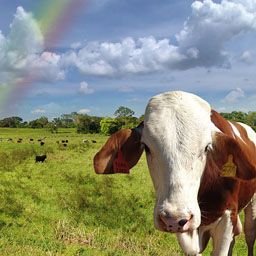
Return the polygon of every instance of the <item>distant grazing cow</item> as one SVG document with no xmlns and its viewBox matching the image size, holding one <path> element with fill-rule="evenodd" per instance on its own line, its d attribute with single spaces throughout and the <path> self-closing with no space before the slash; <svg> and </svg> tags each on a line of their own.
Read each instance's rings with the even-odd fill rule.
<svg viewBox="0 0 256 256">
<path fill-rule="evenodd" d="M 67 140 L 64 142 L 68 143 L 70 141 Z"/>
<path fill-rule="evenodd" d="M 32 138 L 30 138 L 29 141 L 32 142 L 35 140 Z"/>
<path fill-rule="evenodd" d="M 46 155 L 39 155 L 35 157 L 35 162 L 44 162 L 47 157 Z"/>
<path fill-rule="evenodd" d="M 89 143 L 89 140 L 87 139 L 85 139 L 81 142 L 85 143 Z"/>
<path fill-rule="evenodd" d="M 65 143 L 61 144 L 65 147 L 67 147 L 67 144 Z"/>
<path fill-rule="evenodd" d="M 235 236 L 242 232 L 242 226 L 238 213 L 245 208 L 245 236 L 248 248 L 248 255 L 252 256 L 256 233 L 256 133 L 248 126 L 241 123 L 227 121 L 220 114 L 213 110 L 207 102 L 195 95 L 179 91 L 163 93 L 152 98 L 147 105 L 144 123 L 134 129 L 124 129 L 113 134 L 99 152 L 94 156 L 94 166 L 96 173 L 102 174 L 113 173 L 129 173 L 129 169 L 136 165 L 144 149 L 145 150 L 149 169 L 156 193 L 156 201 L 154 213 L 154 220 L 156 228 L 162 231 L 175 233 L 182 249 L 186 255 L 197 255 L 204 251 L 211 236 L 213 240 L 213 255 L 231 255 Z"/>
<path fill-rule="evenodd" d="M 92 143 L 97 143 L 97 141 L 96 140 L 92 140 Z"/>
<path fill-rule="evenodd" d="M 65 140 L 60 141 L 63 143 L 64 143 L 67 141 Z"/>
<path fill-rule="evenodd" d="M 46 143 L 42 141 L 40 143 L 41 147 L 42 146 Z"/>
<path fill-rule="evenodd" d="M 9 142 L 13 142 L 13 139 L 12 138 L 8 138 L 7 141 Z"/>
</svg>

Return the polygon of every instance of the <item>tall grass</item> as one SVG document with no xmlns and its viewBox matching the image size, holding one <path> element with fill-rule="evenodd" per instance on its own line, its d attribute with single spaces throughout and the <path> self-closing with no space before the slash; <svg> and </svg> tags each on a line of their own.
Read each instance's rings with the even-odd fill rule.
<svg viewBox="0 0 256 256">
<path fill-rule="evenodd" d="M 30 134 L 27 129 L 0 129 L 0 137 L 7 138 L 11 137 L 15 138 L 22 137 L 24 142 L 20 144 L 5 141 L 0 142 L 0 170 L 1 174 L 0 185 L 0 255 L 34 255 L 110 255 L 119 256 L 150 255 L 154 256 L 163 255 L 182 255 L 174 235 L 159 232 L 154 229 L 153 222 L 154 193 L 144 157 L 139 162 L 130 175 L 99 176 L 94 173 L 91 159 L 107 138 L 99 135 L 77 135 L 71 129 L 55 135 L 43 130 L 30 130 Z M 246 255 L 246 247 L 243 239 L 238 239 L 234 255 Z M 47 160 L 43 163 L 35 163 L 35 154 L 47 153 Z M 40 146 L 36 139 L 46 137 L 44 146 Z M 68 139 L 68 146 L 64 147 L 58 142 L 62 139 Z M 36 138 L 33 144 L 28 141 L 30 137 Z M 210 255 L 209 248 L 203 255 Z M 88 143 L 82 143 L 83 139 L 88 139 Z M 92 139 L 96 140 L 97 144 L 91 143 Z"/>
</svg>

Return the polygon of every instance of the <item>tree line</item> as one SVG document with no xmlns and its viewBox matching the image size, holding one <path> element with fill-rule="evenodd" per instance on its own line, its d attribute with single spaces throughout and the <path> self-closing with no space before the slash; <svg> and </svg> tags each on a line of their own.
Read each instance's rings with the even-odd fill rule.
<svg viewBox="0 0 256 256">
<path fill-rule="evenodd" d="M 54 118 L 50 121 L 47 117 L 43 116 L 34 120 L 28 121 L 23 121 L 22 117 L 14 116 L 5 118 L 0 121 L 0 127 L 17 128 L 44 128 L 48 129 L 53 133 L 57 133 L 59 128 L 75 128 L 78 133 L 102 133 L 108 135 L 113 133 L 122 128 L 131 128 L 136 126 L 143 120 L 143 116 L 138 118 L 134 116 L 135 112 L 128 107 L 120 106 L 114 113 L 114 117 L 104 117 L 92 116 L 85 114 L 80 114 L 76 112 L 73 112 L 69 114 L 63 114 L 59 117 Z"/>
<path fill-rule="evenodd" d="M 132 128 L 137 126 L 144 118 L 144 116 L 136 117 L 134 116 L 135 112 L 128 107 L 120 106 L 114 113 L 114 117 L 104 117 L 92 116 L 85 114 L 80 114 L 76 112 L 73 112 L 69 114 L 63 114 L 59 117 L 54 118 L 51 120 L 44 116 L 31 121 L 25 121 L 20 117 L 16 116 L 4 118 L 5 119 L 0 120 L 0 127 L 19 128 L 45 128 L 49 129 L 53 133 L 57 133 L 59 128 L 76 128 L 78 133 L 101 133 L 107 135 L 109 135 L 117 131 L 122 128 Z M 222 116 L 227 119 L 233 121 L 242 122 L 249 125 L 256 131 L 256 112 L 249 112 L 247 113 L 239 111 L 234 111 L 230 113 L 221 113 Z"/>
</svg>

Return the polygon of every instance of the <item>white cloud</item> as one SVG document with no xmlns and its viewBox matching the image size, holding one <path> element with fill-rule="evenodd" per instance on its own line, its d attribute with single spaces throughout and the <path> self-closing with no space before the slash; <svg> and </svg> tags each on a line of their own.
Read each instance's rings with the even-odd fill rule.
<svg viewBox="0 0 256 256">
<path fill-rule="evenodd" d="M 235 103 L 239 101 L 244 98 L 245 98 L 245 94 L 243 90 L 241 88 L 237 88 L 233 90 L 227 94 L 223 100 L 224 103 Z"/>
<path fill-rule="evenodd" d="M 241 61 L 246 63 L 248 64 L 252 64 L 253 62 L 253 56 L 251 52 L 249 51 L 244 51 L 240 57 L 240 59 Z"/>
<path fill-rule="evenodd" d="M 89 87 L 88 83 L 84 81 L 83 80 L 80 84 L 79 93 L 84 94 L 91 94 L 95 91 L 93 89 Z"/>
<path fill-rule="evenodd" d="M 10 32 L 7 39 L 7 43 L 8 51 L 15 53 L 20 57 L 25 56 L 36 53 L 41 52 L 43 48 L 43 36 L 39 28 L 37 23 L 31 14 L 26 12 L 22 7 L 18 7 L 12 23 L 10 26 Z"/>
<path fill-rule="evenodd" d="M 36 56 L 29 61 L 29 63 L 32 67 L 31 68 L 34 72 L 37 79 L 40 80 L 46 80 L 51 81 L 58 80 L 62 80 L 65 78 L 65 74 L 64 70 L 61 69 L 60 64 L 60 56 L 57 54 L 50 52 L 41 52 L 43 53 L 37 56 Z"/>
<path fill-rule="evenodd" d="M 144 73 L 162 70 L 170 66 L 175 68 L 175 65 L 186 57 L 180 54 L 179 54 L 177 46 L 172 45 L 168 39 L 156 40 L 153 36 L 146 38 L 140 38 L 136 40 L 130 37 L 126 38 L 120 42 L 113 43 L 111 42 L 90 42 L 88 43 L 78 51 L 72 51 L 64 55 L 62 61 L 64 65 L 75 65 L 83 74 L 100 75 L 112 75 L 132 73 Z"/>
<path fill-rule="evenodd" d="M 110 76 L 118 75 L 155 72 L 160 71 L 174 69 L 182 70 L 197 67 L 230 67 L 230 55 L 225 46 L 238 35 L 256 30 L 256 2 L 251 0 L 244 1 L 234 0 L 222 0 L 219 4 L 210 0 L 203 1 L 194 1 L 191 6 L 192 12 L 190 16 L 185 23 L 182 30 L 176 36 L 177 44 L 171 43 L 169 39 L 157 39 L 153 36 L 145 38 L 136 39 L 128 37 L 119 42 L 88 42 L 78 50 L 73 50 L 63 55 L 62 62 L 64 66 L 76 66 L 80 72 L 84 74 Z"/>
<path fill-rule="evenodd" d="M 87 114 L 92 110 L 88 109 L 84 108 L 85 109 L 81 109 L 77 112 L 80 114 Z"/>
<path fill-rule="evenodd" d="M 1 82 L 14 83 L 16 79 L 20 79 L 36 81 L 39 80 L 53 81 L 62 79 L 66 76 L 60 65 L 60 56 L 54 53 L 44 52 L 44 38 L 37 23 L 32 14 L 25 11 L 22 7 L 18 7 L 14 16 L 14 19 L 10 26 L 10 30 L 9 34 L 5 36 L 0 32 L 0 68 Z"/>
<path fill-rule="evenodd" d="M 0 33 L 0 47 L 1 51 L 0 60 L 0 64 L 1 70 L 16 69 L 20 69 L 25 67 L 27 60 L 27 58 L 41 52 L 43 49 L 43 37 L 37 24 L 33 17 L 31 13 L 26 13 L 22 7 L 18 7 L 13 21 L 10 26 L 10 33 L 6 37 Z"/>
<path fill-rule="evenodd" d="M 45 109 L 39 108 L 35 109 L 30 112 L 33 114 L 42 114 L 46 112 Z"/>
<path fill-rule="evenodd" d="M 183 29 L 176 36 L 180 52 L 182 53 L 186 52 L 188 48 L 193 48 L 198 50 L 198 54 L 197 58 L 189 59 L 184 62 L 184 67 L 203 66 L 219 66 L 228 65 L 228 55 L 225 49 L 225 44 L 240 34 L 255 30 L 256 26 L 256 1 L 232 1 L 224 0 L 219 3 L 215 3 L 211 0 L 205 0 L 203 1 L 195 1 L 192 5 L 192 14 L 186 22 Z"/>
<path fill-rule="evenodd" d="M 35 81 L 53 81 L 65 79 L 66 73 L 74 67 L 84 75 L 105 76 L 121 76 L 129 74 L 152 73 L 173 70 L 184 70 L 197 67 L 229 67 L 231 54 L 225 46 L 239 35 L 256 30 L 256 0 L 223 0 L 218 3 L 211 0 L 194 1 L 191 6 L 191 13 L 180 32 L 176 34 L 176 43 L 166 38 L 158 39 L 153 36 L 135 39 L 129 36 L 118 42 L 77 42 L 71 45 L 70 51 L 60 54 L 44 51 L 44 38 L 35 19 L 21 7 L 18 7 L 8 35 L 3 35 L 0 30 L 0 83 L 9 84 L 18 79 L 29 78 Z M 93 89 L 85 82 L 80 84 L 79 92 L 84 94 L 93 93 Z M 253 58 L 251 52 L 245 51 L 241 55 L 240 60 L 250 64 Z"/>
</svg>

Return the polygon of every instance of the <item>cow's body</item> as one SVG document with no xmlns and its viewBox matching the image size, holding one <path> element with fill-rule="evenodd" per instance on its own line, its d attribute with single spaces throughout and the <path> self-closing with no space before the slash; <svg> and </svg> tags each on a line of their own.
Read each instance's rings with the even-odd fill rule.
<svg viewBox="0 0 256 256">
<path fill-rule="evenodd" d="M 194 254 L 199 248 L 200 253 L 204 250 L 210 237 L 212 237 L 214 245 L 213 248 L 213 255 L 228 255 L 232 255 L 232 250 L 234 243 L 234 237 L 242 232 L 242 225 L 240 221 L 238 213 L 244 209 L 245 217 L 245 235 L 248 247 L 248 255 L 253 255 L 253 249 L 256 236 L 256 179 L 246 181 L 222 177 L 220 179 L 218 170 L 212 167 L 211 160 L 207 160 L 198 195 L 198 200 L 201 213 L 201 223 L 198 229 L 198 236 L 189 232 L 177 234 L 178 239 L 183 250 L 189 254 Z M 220 130 L 230 136 L 234 136 L 244 147 L 248 147 L 248 151 L 252 153 L 256 156 L 255 152 L 256 138 L 255 133 L 246 125 L 233 122 L 228 122 L 213 110 L 212 115 L 212 120 Z"/>
<path fill-rule="evenodd" d="M 256 233 L 256 200 L 253 196 L 256 190 L 256 135 L 250 127 L 243 124 L 229 122 L 212 110 L 209 104 L 195 95 L 183 92 L 170 92 L 155 96 L 150 101 L 146 109 L 144 124 L 133 130 L 122 130 L 111 136 L 100 152 L 97 153 L 94 159 L 94 166 L 97 173 L 105 173 L 126 172 L 136 164 L 142 153 L 143 148 L 145 148 L 148 165 L 156 193 L 156 203 L 154 213 L 154 219 L 156 228 L 162 231 L 176 233 L 180 246 L 187 255 L 196 255 L 202 252 L 206 246 L 211 236 L 213 240 L 213 255 L 227 255 L 233 244 L 234 236 L 239 234 L 242 228 L 238 213 L 246 207 L 245 226 L 246 235 L 249 251 L 248 255 L 253 255 L 253 249 Z"/>
<path fill-rule="evenodd" d="M 224 251 L 228 249 L 233 237 L 241 233 L 242 229 L 238 214 L 242 209 L 246 208 L 245 213 L 246 215 L 245 220 L 250 223 L 253 225 L 247 225 L 246 236 L 248 243 L 249 251 L 248 255 L 253 255 L 253 244 L 252 240 L 255 240 L 256 226 L 256 216 L 251 214 L 253 208 L 256 211 L 255 207 L 256 201 L 253 197 L 256 190 L 256 179 L 244 181 L 226 177 L 219 177 L 218 168 L 214 168 L 211 158 L 211 153 L 209 153 L 201 183 L 198 195 L 198 200 L 201 213 L 201 224 L 199 228 L 199 235 L 205 239 L 200 239 L 201 245 L 200 251 L 202 251 L 206 245 L 201 242 L 211 235 L 215 244 L 213 255 L 226 255 L 228 254 Z M 216 112 L 212 110 L 211 119 L 220 131 L 232 137 L 241 144 L 243 151 L 248 153 L 251 158 L 256 157 L 255 147 L 256 143 L 256 136 L 254 132 L 249 126 L 239 123 L 227 121 Z M 229 225 L 232 230 L 232 236 L 225 234 L 225 230 L 229 228 Z M 224 236 L 228 236 L 226 243 L 226 249 L 222 247 L 225 242 Z"/>
</svg>

